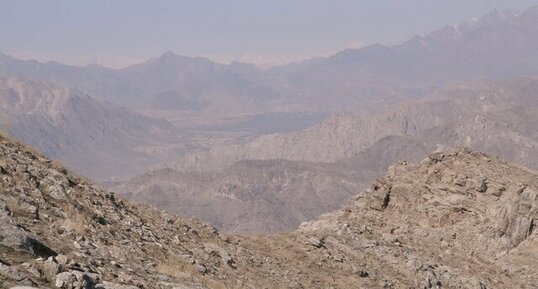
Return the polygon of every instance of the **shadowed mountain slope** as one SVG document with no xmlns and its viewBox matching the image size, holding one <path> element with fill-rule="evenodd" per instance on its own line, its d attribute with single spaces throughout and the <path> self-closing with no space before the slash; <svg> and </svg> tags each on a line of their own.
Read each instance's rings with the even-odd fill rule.
<svg viewBox="0 0 538 289">
<path fill-rule="evenodd" d="M 167 152 L 173 149 L 173 139 L 170 135 L 181 135 L 169 122 L 143 116 L 112 104 L 100 101 L 79 92 L 43 83 L 18 78 L 0 79 L 0 96 L 1 128 L 15 137 L 32 145 L 48 156 L 65 162 L 69 167 L 76 168 L 78 173 L 98 179 L 128 176 L 145 170 L 166 158 Z"/>
<path fill-rule="evenodd" d="M 389 165 L 401 160 L 416 161 L 424 157 L 428 152 L 425 146 L 408 137 L 390 136 L 380 140 L 357 156 L 334 163 L 319 163 L 282 160 L 243 160 L 219 172 L 182 172 L 172 169 L 163 169 L 136 176 L 114 187 L 114 189 L 131 199 L 158 207 L 179 215 L 198 218 L 207 222 L 226 232 L 264 232 L 262 233 L 294 230 L 301 222 L 314 219 L 326 212 L 339 208 L 346 203 L 352 195 L 365 188 L 373 180 L 383 174 Z"/>
</svg>

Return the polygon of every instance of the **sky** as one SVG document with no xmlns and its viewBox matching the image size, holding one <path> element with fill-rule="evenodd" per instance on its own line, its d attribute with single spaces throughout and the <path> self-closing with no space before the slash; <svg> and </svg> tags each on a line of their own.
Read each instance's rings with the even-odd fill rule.
<svg viewBox="0 0 538 289">
<path fill-rule="evenodd" d="M 522 10 L 538 4 L 538 0 L 368 0 L 137 0 L 0 0 L 0 52 L 24 59 L 34 58 L 43 61 L 52 60 L 70 64 L 81 65 L 96 63 L 111 67 L 120 67 L 154 57 L 168 51 L 187 56 L 204 56 L 220 62 L 238 60 L 268 66 L 318 56 L 328 55 L 344 48 L 355 48 L 374 43 L 390 44 L 402 41 L 414 35 L 431 31 L 449 24 L 458 24 L 468 19 L 484 15 L 493 10 L 513 9 Z"/>
</svg>

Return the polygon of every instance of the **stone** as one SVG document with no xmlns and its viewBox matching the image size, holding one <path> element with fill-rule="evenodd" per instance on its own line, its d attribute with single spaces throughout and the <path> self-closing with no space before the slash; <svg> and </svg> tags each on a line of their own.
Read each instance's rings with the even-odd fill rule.
<svg viewBox="0 0 538 289">
<path fill-rule="evenodd" d="M 25 202 L 20 202 L 15 210 L 17 213 L 25 215 L 35 219 L 39 219 L 39 212 L 37 207 L 33 205 L 29 204 Z"/>
<path fill-rule="evenodd" d="M 207 270 L 206 266 L 205 266 L 202 264 L 195 264 L 195 267 L 196 271 L 203 274 L 207 272 Z"/>
<path fill-rule="evenodd" d="M 57 274 L 55 278 L 55 286 L 62 289 L 76 289 L 76 285 L 75 283 L 77 280 L 76 276 L 71 272 L 63 272 L 58 274 Z"/>
<path fill-rule="evenodd" d="M 486 193 L 492 195 L 496 197 L 500 197 L 506 189 L 503 185 L 490 185 L 487 190 Z"/>
<path fill-rule="evenodd" d="M 67 256 L 66 256 L 62 254 L 58 254 L 55 258 L 55 260 L 56 260 L 58 264 L 63 265 L 67 265 L 69 260 L 68 260 Z"/>
<path fill-rule="evenodd" d="M 319 239 L 315 237 L 312 237 L 308 239 L 309 244 L 317 248 L 321 248 L 325 246 L 324 245 L 322 241 L 322 240 Z"/>
<path fill-rule="evenodd" d="M 2 277 L 5 278 L 10 279 L 16 281 L 20 281 L 24 279 L 25 278 L 23 274 L 19 270 L 12 266 L 5 265 L 1 263 L 0 264 L 0 276 L 4 276 Z"/>
<path fill-rule="evenodd" d="M 67 196 L 63 188 L 59 185 L 55 184 L 51 184 L 45 189 L 45 193 L 56 200 L 61 201 L 65 201 L 67 200 Z"/>
<path fill-rule="evenodd" d="M 28 273 L 29 276 L 37 279 L 42 277 L 42 273 L 34 265 L 34 263 L 23 263 L 19 266 L 23 268 L 25 269 L 22 269 Z"/>
<path fill-rule="evenodd" d="M 235 267 L 235 263 L 233 258 L 229 252 L 218 245 L 214 243 L 206 243 L 208 244 L 204 244 L 204 250 L 209 254 L 213 253 L 217 253 L 221 258 L 222 262 L 230 266 L 231 267 Z"/>
<path fill-rule="evenodd" d="M 57 253 L 37 239 L 34 235 L 27 232 L 18 227 L 8 223 L 9 222 L 3 222 L 2 226 L 0 226 L 0 245 L 2 245 L 13 249 L 17 251 L 26 252 L 39 256 L 46 257 L 53 256 L 57 255 Z"/>
<path fill-rule="evenodd" d="M 74 271 L 59 273 L 56 277 L 55 282 L 55 286 L 62 289 L 94 289 L 96 285 L 100 282 L 100 276 L 97 274 L 88 273 L 74 270 Z"/>
<path fill-rule="evenodd" d="M 487 192 L 488 186 L 486 180 L 481 178 L 470 178 L 466 180 L 466 187 L 470 189 L 475 190 L 478 192 L 482 193 Z"/>
<path fill-rule="evenodd" d="M 364 278 L 369 277 L 369 273 L 367 271 L 363 270 L 359 270 L 359 271 L 355 273 L 360 277 Z"/>
<path fill-rule="evenodd" d="M 49 257 L 43 264 L 42 266 L 43 270 L 43 273 L 47 276 L 51 278 L 55 276 L 60 273 L 60 266 L 53 257 Z"/>
<path fill-rule="evenodd" d="M 136 286 L 124 285 L 119 284 L 110 282 L 102 282 L 104 283 L 100 283 L 95 286 L 95 289 L 138 289 L 140 288 Z"/>
</svg>

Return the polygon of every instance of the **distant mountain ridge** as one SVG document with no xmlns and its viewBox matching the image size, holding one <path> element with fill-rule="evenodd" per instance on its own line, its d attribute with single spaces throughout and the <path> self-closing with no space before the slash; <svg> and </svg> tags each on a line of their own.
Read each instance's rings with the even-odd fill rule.
<svg viewBox="0 0 538 289">
<path fill-rule="evenodd" d="M 54 83 L 58 85 L 77 89 L 100 99 L 104 99 L 128 107 L 151 109 L 171 109 L 209 116 L 221 116 L 247 112 L 253 114 L 268 112 L 303 111 L 330 112 L 371 110 L 393 101 L 424 96 L 445 85 L 471 80 L 514 78 L 538 75 L 538 6 L 520 13 L 512 11 L 493 12 L 481 18 L 458 25 L 448 26 L 428 34 L 420 35 L 402 43 L 394 45 L 375 44 L 359 49 L 347 49 L 332 56 L 273 68 L 263 71 L 249 64 L 233 63 L 229 65 L 218 64 L 199 57 L 182 57 L 169 52 L 143 63 L 116 70 L 98 66 L 78 67 L 33 61 L 22 61 L 0 55 L 0 76 L 19 76 Z"/>
<path fill-rule="evenodd" d="M 257 233 L 286 231 L 297 227 L 301 222 L 313 219 L 323 213 L 337 208 L 348 201 L 349 197 L 364 186 L 360 179 L 345 174 L 339 170 L 321 164 L 292 162 L 280 160 L 254 161 L 244 160 L 219 173 L 184 173 L 169 169 L 156 170 L 133 178 L 113 189 L 133 200 L 158 207 L 185 217 L 196 217 L 209 223 L 226 232 Z"/>
<path fill-rule="evenodd" d="M 369 84 L 363 81 L 378 81 L 403 84 L 416 91 L 416 95 L 391 98 L 392 104 L 382 100 L 390 94 L 377 91 L 372 95 L 376 108 L 367 113 L 350 105 L 347 113 L 334 116 L 310 128 L 290 133 L 265 135 L 244 144 L 216 146 L 209 150 L 189 154 L 169 165 L 173 168 L 136 177 L 116 189 L 121 192 L 131 193 L 135 199 L 190 216 L 203 218 L 226 230 L 238 230 L 235 224 L 255 220 L 250 225 L 256 230 L 275 230 L 289 228 L 312 215 L 293 216 L 293 212 L 279 211 L 270 208 L 282 198 L 294 198 L 293 193 L 269 187 L 271 178 L 258 177 L 258 181 L 248 181 L 250 176 L 260 173 L 260 164 L 269 162 L 285 171 L 287 166 L 308 162 L 307 171 L 313 166 L 326 168 L 319 176 L 345 172 L 343 179 L 354 187 L 361 187 L 373 180 L 391 163 L 401 160 L 413 161 L 438 148 L 464 145 L 538 168 L 538 136 L 534 128 L 538 126 L 537 98 L 538 82 L 536 77 L 507 79 L 513 77 L 537 75 L 537 37 L 526 38 L 538 34 L 538 9 L 530 9 L 525 12 L 495 12 L 480 19 L 455 26 L 449 26 L 429 34 L 419 36 L 398 45 L 375 45 L 361 49 L 348 50 L 328 58 L 270 69 L 265 72 L 280 78 L 289 88 L 305 87 L 312 90 L 303 93 L 312 99 L 325 96 L 325 106 L 330 107 L 348 93 L 353 94 L 349 87 L 360 86 L 360 92 L 368 91 Z M 216 175 L 229 175 L 229 185 L 239 184 L 229 191 L 242 195 L 247 199 L 257 194 L 248 188 L 248 184 L 257 184 L 264 193 L 264 202 L 254 202 L 241 211 L 240 222 L 237 216 L 224 211 L 198 209 L 218 206 L 223 203 L 240 203 L 244 200 L 219 201 L 218 193 L 185 176 Z M 326 198 L 336 195 L 335 202 L 341 202 L 347 194 L 346 189 L 326 190 L 319 184 L 310 188 L 298 187 L 293 190 L 299 195 L 308 190 L 317 197 Z M 187 205 L 176 211 L 169 203 L 188 203 L 193 196 L 197 196 L 197 206 L 192 207 Z M 299 184 L 298 173 L 286 176 L 284 183 Z M 369 102 L 355 95 L 353 100 L 368 107 Z M 257 220 L 251 213 L 273 211 Z M 242 174 L 235 170 L 238 163 L 247 167 Z M 306 200 L 298 199 L 297 206 L 302 210 L 301 204 L 307 204 Z M 390 85 L 380 85 L 381 89 L 391 89 Z M 306 178 L 306 183 L 312 183 L 314 178 Z M 182 187 L 182 182 L 187 179 L 189 184 Z M 323 203 L 328 209 L 333 203 Z M 335 182 L 328 185 L 338 187 Z M 169 176 L 163 181 L 162 175 Z"/>
<path fill-rule="evenodd" d="M 0 76 L 6 77 L 13 76 L 23 77 L 53 83 L 60 86 L 72 88 L 85 92 L 97 98 L 106 100 L 130 108 L 145 108 L 149 105 L 159 109 L 158 95 L 163 93 L 170 92 L 177 94 L 178 102 L 184 98 L 193 99 L 201 105 L 222 105 L 231 102 L 245 108 L 254 102 L 247 97 L 254 97 L 262 100 L 275 101 L 276 93 L 262 76 L 261 71 L 252 65 L 234 63 L 229 65 L 216 64 L 204 58 L 198 57 L 184 57 L 168 52 L 157 58 L 151 59 L 143 63 L 116 70 L 98 66 L 77 67 L 50 62 L 42 63 L 33 60 L 23 61 L 7 56 L 0 56 Z M 178 109 L 187 111 L 201 109 L 187 105 Z"/>
<path fill-rule="evenodd" d="M 166 200 L 182 201 L 202 196 L 195 204 L 209 208 L 218 206 L 220 188 L 232 185 L 230 192 L 244 198 L 226 199 L 231 205 L 221 212 L 212 209 L 211 213 L 181 204 L 187 215 L 205 215 L 224 229 L 235 230 L 241 218 L 254 220 L 248 229 L 254 231 L 264 227 L 274 230 L 287 229 L 322 212 L 309 210 L 307 204 L 330 210 L 341 204 L 352 191 L 362 186 L 397 159 L 413 159 L 439 147 L 463 145 L 499 155 L 532 167 L 538 167 L 537 104 L 535 95 L 538 71 L 538 7 L 521 13 L 497 12 L 457 26 L 449 26 L 395 45 L 376 44 L 360 49 L 345 50 L 333 56 L 265 70 L 241 63 L 217 64 L 203 58 L 182 57 L 169 52 L 140 64 L 116 70 L 97 66 L 78 67 L 33 61 L 22 61 L 0 54 L 0 77 L 7 79 L 25 79 L 23 87 L 32 87 L 30 106 L 19 104 L 27 90 L 18 91 L 14 82 L 7 81 L 1 95 L 4 112 L 0 120 L 13 134 L 53 156 L 57 156 L 80 173 L 97 179 L 122 180 L 165 162 L 172 170 L 162 170 L 133 178 L 121 190 L 143 201 L 170 207 Z M 304 127 L 331 113 L 340 113 L 310 128 L 289 133 L 291 126 L 283 128 L 286 133 L 263 135 L 243 134 L 241 120 L 280 123 L 282 119 L 295 119 Z M 259 208 L 264 214 L 239 214 L 232 208 L 244 208 L 245 204 Z M 292 209 L 276 210 L 284 202 L 294 203 L 304 211 L 293 215 Z M 161 173 L 167 176 L 166 185 L 144 186 L 158 182 Z M 195 176 L 209 177 L 214 187 L 210 188 Z M 314 202 L 308 204 L 307 190 L 317 196 Z M 289 174 L 273 179 L 278 169 Z M 196 179 L 184 186 L 180 182 L 189 177 Z M 341 174 L 341 166 L 356 174 Z M 261 196 L 264 203 L 256 203 L 254 196 Z M 271 133 L 271 127 L 266 126 L 261 131 Z M 258 188 L 252 176 L 261 180 Z M 409 154 L 409 148 L 416 149 L 417 154 Z M 170 124 L 182 125 L 180 130 Z M 160 195 L 152 200 L 151 193 Z"/>
<path fill-rule="evenodd" d="M 345 103 L 351 110 L 366 106 L 372 109 L 388 100 L 422 96 L 445 85 L 474 80 L 524 77 L 537 75 L 538 69 L 538 37 L 538 7 L 533 7 L 521 13 L 510 11 L 501 12 L 495 11 L 474 21 L 466 22 L 460 25 L 447 26 L 439 30 L 426 34 L 416 36 L 409 40 L 399 44 L 391 45 L 374 44 L 360 49 L 347 49 L 330 57 L 292 65 L 272 68 L 270 72 L 276 75 L 285 75 L 291 86 L 304 88 L 303 93 L 313 96 L 333 96 L 324 104 L 329 107 Z M 349 100 L 340 102 L 341 98 Z"/>
</svg>

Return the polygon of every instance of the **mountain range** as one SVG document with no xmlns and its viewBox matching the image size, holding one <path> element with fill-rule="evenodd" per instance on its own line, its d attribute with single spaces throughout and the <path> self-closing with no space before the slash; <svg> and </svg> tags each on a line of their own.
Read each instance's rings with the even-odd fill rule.
<svg viewBox="0 0 538 289">
<path fill-rule="evenodd" d="M 384 288 L 535 289 L 538 283 L 538 104 L 538 9 L 538 5 L 525 11 L 502 10 L 393 44 L 374 44 L 292 64 L 261 69 L 246 63 L 221 64 L 201 57 L 187 57 L 170 52 L 118 70 L 94 64 L 83 67 L 19 59 L 0 53 L 0 130 L 0 177 L 0 288 L 121 289 L 150 288 L 212 289 L 235 288 Z"/>
<path fill-rule="evenodd" d="M 521 12 L 507 10 L 417 36 L 400 43 L 345 50 L 330 56 L 263 70 L 244 63 L 219 64 L 200 57 L 185 57 L 169 52 L 142 63 L 115 70 L 97 65 L 78 67 L 52 62 L 24 61 L 0 53 L 0 129 L 6 133 L 0 135 L 0 288 L 121 289 L 150 288 L 168 289 L 279 288 L 305 289 L 350 288 L 398 289 L 417 288 L 503 289 L 510 288 L 535 289 L 538 279 L 538 96 L 538 6 Z"/>
<path fill-rule="evenodd" d="M 79 67 L 50 62 L 23 61 L 0 53 L 2 129 L 50 156 L 62 161 L 76 172 L 108 184 L 122 193 L 184 215 L 203 218 L 228 231 L 288 230 L 307 220 L 340 206 L 357 190 L 364 187 L 392 163 L 400 159 L 412 161 L 439 147 L 465 145 L 533 167 L 537 166 L 535 77 L 538 69 L 538 8 L 534 7 L 522 12 L 507 11 L 494 12 L 479 19 L 418 36 L 401 43 L 389 45 L 376 44 L 359 49 L 348 49 L 332 56 L 264 70 L 242 63 L 218 64 L 203 58 L 180 56 L 170 52 L 142 63 L 121 69 L 111 69 L 95 65 Z M 328 115 L 334 115 L 319 124 Z"/>
<path fill-rule="evenodd" d="M 169 168 L 156 170 L 136 176 L 124 182 L 117 183 L 110 188 L 133 200 L 151 205 L 181 216 L 198 218 L 210 223 L 225 232 L 240 233 L 256 233 L 279 232 L 293 230 L 303 222 L 314 219 L 326 212 L 337 209 L 347 202 L 356 192 L 366 188 L 371 181 L 382 175 L 389 165 L 403 159 L 418 161 L 428 153 L 426 146 L 409 137 L 401 136 L 389 136 L 378 141 L 369 149 L 354 157 L 331 163 L 291 161 L 282 159 L 268 160 L 242 160 L 220 171 L 185 172 Z"/>
<path fill-rule="evenodd" d="M 228 65 L 218 64 L 199 57 L 185 57 L 169 52 L 143 63 L 116 70 L 94 65 L 85 67 L 68 66 L 57 63 L 42 63 L 35 61 L 22 61 L 0 54 L 0 77 L 17 76 L 51 83 L 85 92 L 99 99 L 103 99 L 129 108 L 167 110 L 215 117 L 236 114 L 255 114 L 265 112 L 313 111 L 334 112 L 345 110 L 358 111 L 375 108 L 395 100 L 420 97 L 448 84 L 483 79 L 514 78 L 537 75 L 538 68 L 538 8 L 533 7 L 523 12 L 507 11 L 495 11 L 481 18 L 458 25 L 448 26 L 436 31 L 415 37 L 402 43 L 388 45 L 376 44 L 358 49 L 347 49 L 332 56 L 263 70 L 247 64 L 235 63 Z"/>
<path fill-rule="evenodd" d="M 537 122 L 536 115 L 537 99 L 534 94 L 538 86 L 538 81 L 535 77 L 500 81 L 480 81 L 446 87 L 418 100 L 401 101 L 379 112 L 368 114 L 343 114 L 332 117 L 310 128 L 286 134 L 277 134 L 265 135 L 244 144 L 236 145 L 216 146 L 212 150 L 193 153 L 177 161 L 174 166 L 178 170 L 188 171 L 197 170 L 218 170 L 242 159 L 282 159 L 318 162 L 332 162 L 354 156 L 384 137 L 393 135 L 413 137 L 431 149 L 441 146 L 466 145 L 503 156 L 534 167 L 538 166 L 537 160 L 533 158 L 537 142 L 535 127 Z"/>
<path fill-rule="evenodd" d="M 494 82 L 481 81 L 445 88 L 425 98 L 398 103 L 382 112 L 369 115 L 342 115 L 331 118 L 311 128 L 293 133 L 263 136 L 245 144 L 217 146 L 208 152 L 194 153 L 176 162 L 173 168 L 157 170 L 137 176 L 113 188 L 137 201 L 151 204 L 177 214 L 196 217 L 211 223 L 224 231 L 237 232 L 270 232 L 294 229 L 302 222 L 318 217 L 321 213 L 344 205 L 354 192 L 364 188 L 378 177 L 393 163 L 400 161 L 419 161 L 431 151 L 445 147 L 466 146 L 492 153 L 538 169 L 538 135 L 535 129 L 538 124 L 538 98 L 534 95 L 538 87 L 538 80 L 533 78 Z"/>
</svg>

